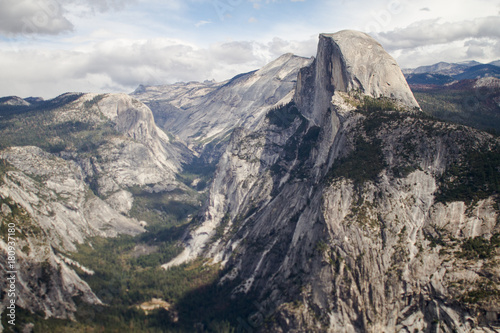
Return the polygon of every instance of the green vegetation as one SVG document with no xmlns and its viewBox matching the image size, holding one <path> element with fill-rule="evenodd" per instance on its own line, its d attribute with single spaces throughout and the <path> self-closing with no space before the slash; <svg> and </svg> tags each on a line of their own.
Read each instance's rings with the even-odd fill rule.
<svg viewBox="0 0 500 333">
<path fill-rule="evenodd" d="M 193 326 L 196 322 L 203 327 L 203 332 L 233 332 L 238 323 L 234 320 L 241 314 L 246 315 L 252 308 L 250 301 L 245 297 L 235 301 L 230 301 L 230 292 L 236 285 L 221 287 L 217 283 L 223 273 L 218 266 L 201 259 L 167 270 L 162 269 L 161 265 L 178 255 L 183 249 L 178 243 L 190 228 L 186 218 L 200 207 L 173 200 L 172 196 L 182 196 L 187 194 L 180 191 L 157 193 L 150 193 L 140 188 L 132 188 L 135 198 L 134 213 L 150 218 L 147 232 L 133 237 L 123 235 L 116 238 L 89 238 L 86 243 L 78 246 L 78 252 L 65 254 L 96 273 L 91 275 L 78 268 L 74 267 L 76 271 L 89 285 L 106 306 L 90 305 L 78 297 L 74 297 L 79 309 L 76 313 L 77 322 L 52 319 L 45 320 L 42 314 L 31 314 L 20 309 L 19 321 L 35 323 L 34 332 L 192 332 L 198 330 Z M 171 305 L 168 311 L 163 308 L 151 311 L 147 314 L 137 306 L 144 302 L 151 301 L 152 297 L 163 299 Z M 0 204 L 7 202 L 15 214 L 16 206 L 8 199 L 1 199 Z M 50 280 L 50 273 L 42 270 L 42 279 Z"/>
<path fill-rule="evenodd" d="M 84 94 L 80 93 L 81 94 L 65 94 L 58 97 L 54 99 L 37 103 L 31 106 L 20 106 L 4 105 L 0 105 L 0 116 L 7 118 L 14 116 L 22 116 L 23 114 L 27 114 L 47 111 L 48 110 L 52 110 L 63 106 L 76 100 Z M 5 98 L 1 98 L 0 101 L 5 100 Z"/>
<path fill-rule="evenodd" d="M 329 171 L 326 178 L 329 183 L 338 176 L 353 180 L 357 184 L 361 184 L 369 180 L 375 180 L 382 170 L 387 167 L 382 150 L 382 141 L 378 138 L 379 132 L 392 127 L 398 127 L 401 122 L 412 119 L 412 123 L 425 127 L 428 120 L 434 120 L 431 116 L 419 111 L 402 109 L 394 100 L 386 97 L 375 98 L 363 95 L 359 92 L 352 92 L 345 98 L 347 102 L 357 108 L 357 112 L 363 115 L 363 119 L 360 125 L 365 135 L 358 135 L 353 142 L 354 148 L 349 155 L 339 159 L 335 162 Z M 398 155 L 399 162 L 390 170 L 395 177 L 401 178 L 420 168 L 414 161 L 416 146 L 409 141 L 397 142 L 399 148 L 394 150 Z"/>
<path fill-rule="evenodd" d="M 316 243 L 315 250 L 315 251 L 322 255 L 323 254 L 327 253 L 327 252 L 330 248 L 326 242 L 322 240 L 320 240 Z"/>
<path fill-rule="evenodd" d="M 178 243 L 188 231 L 189 227 L 187 216 L 196 212 L 199 208 L 198 204 L 191 204 L 174 199 L 194 195 L 177 190 L 169 192 L 153 193 L 143 188 L 131 188 L 135 200 L 131 214 L 148 221 L 147 231 L 134 237 L 122 235 L 116 238 L 89 238 L 86 243 L 78 246 L 78 252 L 64 254 L 95 272 L 92 276 L 77 268 L 73 267 L 107 306 L 90 305 L 79 298 L 75 298 L 78 308 L 76 315 L 77 322 L 50 319 L 46 321 L 41 314 L 22 313 L 29 322 L 35 323 L 34 332 L 189 332 L 197 331 L 193 325 L 198 322 L 203 328 L 203 332 L 233 332 L 238 323 L 234 320 L 241 314 L 247 314 L 252 307 L 250 302 L 246 297 L 235 301 L 230 301 L 230 292 L 236 285 L 231 285 L 223 288 L 217 283 L 223 273 L 218 266 L 201 259 L 167 270 L 162 269 L 161 265 L 178 255 L 183 249 Z M 168 311 L 164 309 L 153 310 L 147 314 L 137 306 L 144 302 L 151 301 L 152 297 L 163 299 L 171 305 Z M 47 279 L 51 275 L 45 274 Z"/>
<path fill-rule="evenodd" d="M 422 115 L 405 112 L 401 112 L 401 110 L 393 100 L 385 97 L 375 98 L 367 96 L 362 96 L 359 92 L 355 92 L 349 96 L 349 100 L 357 107 L 357 111 L 365 116 L 362 123 L 362 127 L 366 133 L 366 137 L 359 135 L 355 138 L 353 151 L 346 156 L 337 160 L 330 169 L 326 177 L 327 181 L 330 182 L 337 178 L 341 177 L 349 179 L 358 184 L 362 184 L 367 181 L 371 180 L 375 180 L 380 173 L 386 166 L 382 152 L 381 141 L 377 136 L 381 126 L 390 122 L 404 119 L 410 116 L 418 118 Z M 402 175 L 413 170 L 413 166 L 406 166 L 399 170 L 395 170 L 398 175 Z"/>
<path fill-rule="evenodd" d="M 197 193 L 186 193 L 179 189 L 167 192 L 159 192 L 149 191 L 143 188 L 135 187 L 129 189 L 134 198 L 133 206 L 129 214 L 139 220 L 147 221 L 148 225 L 147 229 L 151 232 L 155 232 L 185 223 L 188 216 L 195 213 L 199 208 L 200 199 Z M 181 200 L 187 197 L 191 200 Z"/>
<path fill-rule="evenodd" d="M 397 104 L 391 99 L 387 97 L 383 97 L 375 98 L 368 96 L 363 96 L 360 104 L 359 109 L 366 112 L 389 111 L 401 111 L 401 108 L 397 106 Z"/>
<path fill-rule="evenodd" d="M 419 167 L 411 165 L 404 165 L 402 166 L 398 166 L 392 169 L 393 175 L 397 178 L 404 178 L 408 176 L 411 173 L 419 169 Z"/>
<path fill-rule="evenodd" d="M 178 255 L 183 249 L 179 242 L 189 232 L 191 216 L 197 213 L 206 194 L 197 192 L 206 190 L 215 172 L 215 165 L 207 163 L 200 158 L 184 166 L 184 172 L 177 178 L 193 189 L 156 192 L 151 188 L 129 188 L 135 199 L 129 216 L 148 222 L 146 232 L 136 236 L 122 236 L 115 238 L 93 238 L 78 247 L 77 253 L 63 253 L 96 273 L 90 275 L 76 267 L 72 267 L 89 285 L 106 306 L 90 305 L 78 296 L 74 298 L 78 308 L 76 315 L 77 323 L 67 320 L 45 319 L 42 313 L 31 314 L 18 308 L 19 322 L 35 324 L 33 332 L 194 332 L 203 326 L 203 332 L 234 332 L 238 316 L 245 316 L 255 309 L 248 296 L 232 301 L 230 297 L 234 284 L 223 287 L 217 285 L 222 273 L 219 266 L 204 260 L 197 260 L 165 271 L 160 266 Z M 114 124 L 106 120 L 99 111 L 97 104 L 102 95 L 84 103 L 80 109 L 68 104 L 82 95 L 69 95 L 50 102 L 42 103 L 34 107 L 0 107 L 0 149 L 11 146 L 33 145 L 54 153 L 65 151 L 78 152 L 79 156 L 100 158 L 96 150 L 115 136 L 122 136 L 114 128 Z M 0 197 L 0 204 L 7 204 L 12 211 L 12 216 L 4 217 L 5 221 L 15 221 L 18 228 L 16 236 L 25 239 L 29 232 L 34 235 L 43 231 L 32 226 L 30 216 L 11 200 Z M 152 297 L 163 299 L 171 305 L 170 310 L 158 309 L 146 313 L 137 306 L 144 302 L 151 301 Z M 41 280 L 49 282 L 52 273 L 47 263 L 41 263 Z M 0 177 L 13 168 L 6 160 L 0 159 Z M 94 193 L 98 193 L 97 177 L 89 177 L 86 181 Z M 6 223 L 1 223 L 0 235 L 7 234 Z M 22 331 L 22 325 L 17 325 L 17 331 Z M 28 252 L 29 246 L 22 250 Z"/>
<path fill-rule="evenodd" d="M 430 234 L 425 234 L 425 238 L 430 241 L 429 247 L 434 248 L 438 245 L 445 247 L 447 246 L 446 242 L 445 242 L 440 234 L 436 237 Z"/>
<path fill-rule="evenodd" d="M 354 107 L 359 111 L 365 113 L 369 113 L 383 111 L 405 111 L 405 109 L 400 107 L 397 102 L 393 99 L 388 97 L 379 97 L 377 98 L 365 95 L 359 90 L 355 90 L 343 95 L 346 102 Z"/>
<path fill-rule="evenodd" d="M 303 137 L 303 138 L 298 148 L 297 153 L 297 157 L 299 161 L 305 162 L 309 157 L 312 150 L 316 145 L 321 131 L 321 128 L 317 126 L 312 126 Z"/>
<path fill-rule="evenodd" d="M 472 304 L 476 304 L 481 301 L 486 300 L 490 300 L 494 298 L 492 297 L 496 297 L 500 296 L 500 292 L 496 289 L 494 289 L 490 286 L 485 287 L 484 284 L 477 289 L 468 292 L 464 298 L 463 297 L 463 301 L 466 303 Z"/>
<path fill-rule="evenodd" d="M 97 105 L 100 101 L 106 97 L 106 94 L 100 94 L 96 96 L 91 100 L 84 102 L 84 108 L 89 109 Z"/>
<path fill-rule="evenodd" d="M 494 100 L 500 96 L 500 89 L 487 87 L 479 88 L 474 88 L 465 84 L 465 86 L 457 85 L 449 87 L 436 87 L 432 89 L 421 89 L 413 87 L 414 96 L 420 105 L 423 111 L 437 118 L 474 127 L 483 130 L 491 130 L 500 133 L 500 106 Z"/>
<path fill-rule="evenodd" d="M 79 111 L 82 115 L 82 119 L 91 114 L 100 121 L 91 120 L 83 121 L 70 119 L 57 123 L 55 112 L 63 110 L 69 110 L 72 106 L 67 104 L 82 96 L 80 95 L 65 96 L 31 107 L 6 108 L 5 106 L 0 107 L 0 149 L 12 146 L 25 146 L 30 145 L 37 146 L 49 152 L 55 153 L 65 150 L 71 150 L 84 153 L 93 151 L 110 137 L 120 135 L 114 128 L 114 124 L 102 118 L 96 104 L 105 95 L 98 95 L 93 100 L 85 102 L 83 107 Z"/>
<path fill-rule="evenodd" d="M 446 75 L 434 73 L 423 73 L 419 74 L 410 74 L 406 76 L 407 82 L 412 85 L 427 85 L 431 84 L 438 85 L 444 85 L 450 83 L 454 81 L 453 77 Z"/>
<path fill-rule="evenodd" d="M 413 126 L 424 130 L 426 136 L 444 136 L 450 129 L 445 130 L 435 122 L 433 116 L 423 112 L 410 112 L 390 111 L 399 109 L 390 99 L 376 99 L 355 94 L 350 96 L 351 100 L 358 101 L 358 111 L 365 116 L 362 123 L 366 135 L 365 139 L 356 138 L 354 151 L 348 156 L 335 162 L 328 175 L 328 180 L 338 177 L 343 177 L 351 179 L 357 183 L 361 183 L 369 179 L 373 179 L 384 167 L 380 143 L 377 137 L 383 127 L 390 127 L 391 123 L 411 118 Z M 500 145 L 492 140 L 478 149 L 466 144 L 467 150 L 460 152 L 462 159 L 450 165 L 439 180 L 439 188 L 436 194 L 436 201 L 440 202 L 463 201 L 470 203 L 500 193 Z M 420 168 L 417 164 L 411 163 L 419 157 L 415 155 L 417 147 L 409 141 L 401 143 L 398 150 L 400 161 L 390 170 L 395 177 L 403 177 Z M 464 97 L 452 90 L 453 96 L 461 101 L 450 104 L 450 107 L 458 107 Z"/>
<path fill-rule="evenodd" d="M 478 281 L 474 282 L 471 286 L 470 284 L 465 285 L 463 280 L 458 281 L 454 285 L 454 287 L 458 287 L 461 292 L 461 296 L 458 298 L 462 302 L 467 303 L 475 307 L 478 303 L 485 302 L 490 304 L 493 302 L 497 302 L 500 296 L 500 291 L 498 288 L 498 283 L 496 283 L 496 279 L 489 277 L 480 277 Z"/>
<path fill-rule="evenodd" d="M 242 281 L 237 280 L 224 286 L 218 284 L 219 279 L 225 272 L 221 272 L 219 266 L 200 259 L 183 265 L 165 270 L 159 267 L 158 263 L 149 262 L 144 265 L 134 253 L 136 245 L 143 244 L 144 240 L 153 241 L 150 236 L 141 235 L 136 237 L 124 236 L 114 239 L 95 238 L 88 241 L 91 245 L 82 245 L 71 257 L 96 272 L 93 276 L 76 269 L 89 284 L 99 298 L 108 305 L 104 306 L 90 305 L 75 297 L 78 307 L 76 314 L 77 322 L 50 319 L 45 321 L 41 314 L 32 315 L 23 311 L 23 317 L 36 324 L 34 332 L 191 332 L 196 331 L 217 333 L 224 332 L 233 332 L 238 323 L 237 318 L 245 318 L 251 313 L 257 310 L 252 303 L 253 296 L 244 296 L 231 300 L 231 290 Z M 159 309 L 146 314 L 137 306 L 153 298 L 162 298 L 172 306 L 167 310 Z M 173 246 L 172 242 L 166 242 Z"/>
<path fill-rule="evenodd" d="M 490 240 L 480 237 L 470 238 L 464 241 L 461 246 L 462 251 L 458 253 L 458 257 L 469 259 L 471 260 L 476 259 L 490 259 L 496 254 L 496 250 L 500 247 L 500 234 L 498 233 L 493 235 Z"/>
<path fill-rule="evenodd" d="M 361 136 L 356 137 L 354 150 L 346 157 L 338 159 L 332 166 L 327 175 L 327 180 L 330 182 L 337 178 L 343 177 L 351 180 L 357 184 L 362 184 L 367 181 L 371 180 L 375 180 L 380 173 L 385 168 L 385 164 L 381 149 L 380 140 L 374 138 L 371 143 Z"/>
<path fill-rule="evenodd" d="M 228 297 L 230 290 L 221 289 L 217 284 L 221 273 L 219 267 L 201 259 L 167 270 L 162 269 L 160 265 L 171 259 L 182 250 L 174 243 L 187 228 L 183 226 L 178 228 L 169 228 L 170 233 L 148 233 L 134 237 L 124 236 L 113 239 L 96 238 L 89 240 L 89 244 L 82 245 L 71 257 L 87 267 L 95 271 L 95 275 L 88 275 L 77 269 L 96 294 L 107 306 L 93 306 L 80 301 L 76 319 L 83 327 L 76 332 L 85 332 L 89 329 L 108 332 L 128 331 L 135 332 L 192 332 L 194 323 L 199 322 L 204 324 L 206 328 L 205 332 L 217 332 L 222 327 L 230 332 L 231 325 L 224 318 L 224 314 L 217 313 L 217 309 L 208 309 L 214 306 L 227 308 L 228 304 L 220 304 L 224 299 L 226 303 L 229 298 L 214 299 L 216 295 Z M 162 309 L 156 310 L 147 315 L 136 306 L 153 298 L 163 299 L 173 307 L 167 311 Z M 137 255 L 137 247 L 141 245 L 158 245 L 158 251 L 145 255 Z M 70 323 L 59 323 L 60 327 L 65 327 Z M 178 315 L 178 321 L 174 318 Z"/>
<path fill-rule="evenodd" d="M 92 247 L 88 244 L 79 246 L 78 252 L 73 253 L 72 257 L 85 266 L 95 271 L 95 275 L 82 274 L 93 290 L 109 305 L 120 306 L 124 305 L 131 306 L 156 298 L 163 298 L 168 302 L 176 302 L 187 292 L 201 285 L 211 282 L 214 275 L 217 271 L 217 266 L 205 265 L 200 261 L 179 267 L 175 267 L 166 272 L 160 265 L 167 262 L 180 252 L 180 248 L 174 249 L 177 247 L 173 241 L 164 235 L 161 240 L 143 242 L 144 234 L 135 238 L 128 236 L 123 236 L 113 239 L 95 238 L 90 241 Z M 145 255 L 138 255 L 136 246 L 141 245 L 158 245 L 159 251 Z"/>
<path fill-rule="evenodd" d="M 224 215 L 224 216 L 219 224 L 216 228 L 215 230 L 215 234 L 212 238 L 211 241 L 212 243 L 219 240 L 224 236 L 225 230 L 227 227 L 231 219 L 229 211 Z"/>
<path fill-rule="evenodd" d="M 3 178 L 5 174 L 9 171 L 13 170 L 14 168 L 7 160 L 3 159 L 0 158 L 0 185 L 4 182 Z"/>
<path fill-rule="evenodd" d="M 496 144 L 492 147 L 486 147 L 476 150 L 472 150 L 465 152 L 463 161 L 449 166 L 441 178 L 439 189 L 436 195 L 436 200 L 439 202 L 464 201 L 470 203 L 470 202 L 486 198 L 491 195 L 499 193 L 500 189 L 500 175 L 498 171 L 500 167 L 500 145 Z"/>
<path fill-rule="evenodd" d="M 7 205 L 12 212 L 7 216 L 2 216 L 2 219 L 0 221 L 0 237 L 7 243 L 8 229 L 8 223 L 15 223 L 15 237 L 18 239 L 26 239 L 28 236 L 37 237 L 45 233 L 38 224 L 33 223 L 31 217 L 27 211 L 20 205 L 15 203 L 10 197 L 4 198 L 0 195 L 0 210 L 2 205 Z"/>
<path fill-rule="evenodd" d="M 209 185 L 212 179 L 216 169 L 216 163 L 207 163 L 201 158 L 197 156 L 191 163 L 184 165 L 182 173 L 176 175 L 177 179 L 186 185 L 192 188 L 193 181 L 198 180 L 194 188 L 194 189 L 198 191 L 202 191 L 206 189 Z"/>
</svg>

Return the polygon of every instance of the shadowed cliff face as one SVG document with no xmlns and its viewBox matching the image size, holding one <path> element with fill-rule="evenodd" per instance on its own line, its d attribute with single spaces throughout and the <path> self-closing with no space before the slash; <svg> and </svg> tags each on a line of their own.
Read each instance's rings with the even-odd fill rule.
<svg viewBox="0 0 500 333">
<path fill-rule="evenodd" d="M 255 129 L 239 129 L 233 133 L 228 146 L 219 163 L 207 206 L 200 216 L 199 226 L 190 233 L 184 253 L 165 266 L 169 267 L 199 256 L 209 257 L 222 264 L 229 272 L 219 281 L 223 285 L 231 281 L 238 285 L 233 291 L 233 298 L 253 296 L 264 309 L 273 308 L 271 320 L 253 327 L 261 332 L 389 332 L 398 331 L 489 332 L 487 326 L 497 324 L 496 316 L 500 311 L 498 296 L 497 240 L 499 231 L 496 186 L 485 177 L 473 175 L 491 167 L 498 171 L 498 159 L 489 158 L 499 152 L 499 139 L 465 127 L 438 122 L 421 113 L 398 67 L 373 39 L 362 33 L 346 31 L 320 37 L 317 57 L 312 65 L 301 70 L 293 103 L 269 112 L 265 121 Z M 491 250 L 488 255 L 481 256 L 468 248 L 476 241 Z M 486 293 L 479 291 L 488 284 Z M 457 179 L 467 179 L 463 185 Z"/>
</svg>

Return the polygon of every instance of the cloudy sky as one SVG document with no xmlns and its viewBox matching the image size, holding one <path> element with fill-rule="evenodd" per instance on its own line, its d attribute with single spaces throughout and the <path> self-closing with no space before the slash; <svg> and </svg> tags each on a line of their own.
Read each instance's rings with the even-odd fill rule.
<svg viewBox="0 0 500 333">
<path fill-rule="evenodd" d="M 183 81 L 214 79 L 218 81 L 226 80 L 237 74 L 256 69 L 283 54 L 289 52 L 308 57 L 315 55 L 318 33 L 350 29 L 365 31 L 377 39 L 396 59 L 401 67 L 414 67 L 431 64 L 441 61 L 456 62 L 474 59 L 485 63 L 500 59 L 500 0 L 361 0 L 88 0 L 0 0 L 0 96 L 16 95 L 21 97 L 36 96 L 51 98 L 68 91 L 95 92 L 131 92 L 140 84 L 162 84 Z"/>
</svg>

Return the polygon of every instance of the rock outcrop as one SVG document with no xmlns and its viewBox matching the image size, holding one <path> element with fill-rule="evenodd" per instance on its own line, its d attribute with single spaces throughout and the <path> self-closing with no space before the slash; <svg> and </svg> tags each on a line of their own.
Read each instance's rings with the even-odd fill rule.
<svg viewBox="0 0 500 333">
<path fill-rule="evenodd" d="M 126 94 L 113 94 L 105 97 L 97 103 L 99 108 L 104 115 L 116 124 L 116 129 L 136 141 L 142 144 L 149 149 L 161 165 L 171 171 L 171 177 L 175 173 L 180 171 L 181 164 L 190 161 L 186 156 L 188 154 L 187 149 L 171 141 L 165 133 L 157 128 L 151 110 L 144 104 Z"/>
<path fill-rule="evenodd" d="M 3 207 L 8 207 L 1 216 L 2 223 L 14 223 L 16 231 L 16 253 L 18 269 L 18 305 L 26 309 L 43 312 L 48 316 L 72 318 L 76 307 L 72 297 L 80 294 L 89 303 L 100 303 L 88 285 L 62 259 L 58 253 L 77 250 L 75 244 L 82 243 L 90 236 L 114 237 L 120 234 L 137 234 L 144 231 L 138 221 L 123 216 L 104 201 L 92 194 L 85 183 L 82 169 L 74 162 L 55 157 L 37 147 L 13 147 L 0 152 L 0 158 L 8 162 L 15 170 L 9 171 L 2 178 L 0 185 L 0 200 Z M 6 256 L 2 256 L 0 263 L 3 267 L 7 267 Z M 1 239 L 0 246 L 5 253 L 8 245 Z"/>
<path fill-rule="evenodd" d="M 0 105 L 7 106 L 29 106 L 30 104 L 28 101 L 24 100 L 19 97 L 15 96 L 10 96 L 8 97 L 4 97 L 0 99 Z"/>
</svg>

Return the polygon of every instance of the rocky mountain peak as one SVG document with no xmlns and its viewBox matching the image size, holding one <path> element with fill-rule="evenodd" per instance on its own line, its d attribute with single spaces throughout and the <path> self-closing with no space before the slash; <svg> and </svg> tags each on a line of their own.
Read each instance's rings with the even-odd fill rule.
<svg viewBox="0 0 500 333">
<path fill-rule="evenodd" d="M 333 34 L 320 34 L 316 60 L 309 68 L 304 68 L 299 75 L 297 92 L 295 98 L 297 103 L 308 117 L 315 123 L 321 121 L 323 112 L 327 110 L 334 92 L 339 91 L 343 92 L 358 91 L 365 95 L 376 98 L 387 97 L 395 100 L 408 108 L 420 108 L 413 95 L 396 61 L 388 54 L 378 42 L 365 33 L 349 30 L 344 30 Z M 315 105 L 314 109 L 310 109 L 310 105 Z"/>
<path fill-rule="evenodd" d="M 453 183 L 475 168 L 469 160 L 481 160 L 489 165 L 500 148 L 498 138 L 461 126 L 440 122 L 412 109 L 419 108 L 396 62 L 368 35 L 353 31 L 320 35 L 317 56 L 313 63 L 299 70 L 293 102 L 267 112 L 265 120 L 253 127 L 241 127 L 233 131 L 225 150 L 218 163 L 206 204 L 194 221 L 198 224 L 185 237 L 185 250 L 162 267 L 166 269 L 202 257 L 221 265 L 226 273 L 216 285 L 231 292 L 228 302 L 237 299 L 258 300 L 253 304 L 276 305 L 272 323 L 256 332 L 431 332 L 437 329 L 448 332 L 488 332 L 478 327 L 496 324 L 500 311 L 495 296 L 499 291 L 484 292 L 484 286 L 498 283 L 483 277 L 498 275 L 496 266 L 488 264 L 496 255 L 483 255 L 483 261 L 476 260 L 480 255 L 466 253 L 472 242 L 495 245 L 499 236 L 495 189 L 473 203 Z M 380 104 L 372 108 L 359 107 L 350 101 Z M 237 80 L 251 80 L 257 72 Z M 454 165 L 464 171 L 455 176 Z M 486 274 L 477 272 L 494 267 Z M 490 187 L 478 179 L 480 186 Z"/>
<path fill-rule="evenodd" d="M 19 106 L 28 106 L 31 104 L 19 97 L 15 96 L 9 96 L 7 97 L 0 98 L 0 105 Z"/>
<path fill-rule="evenodd" d="M 286 53 L 266 65 L 260 69 L 256 71 L 256 75 L 260 76 L 269 75 L 275 74 L 277 70 L 282 70 L 285 72 L 289 72 L 298 66 L 302 66 L 305 60 L 304 58 L 295 55 L 291 53 Z"/>
</svg>

